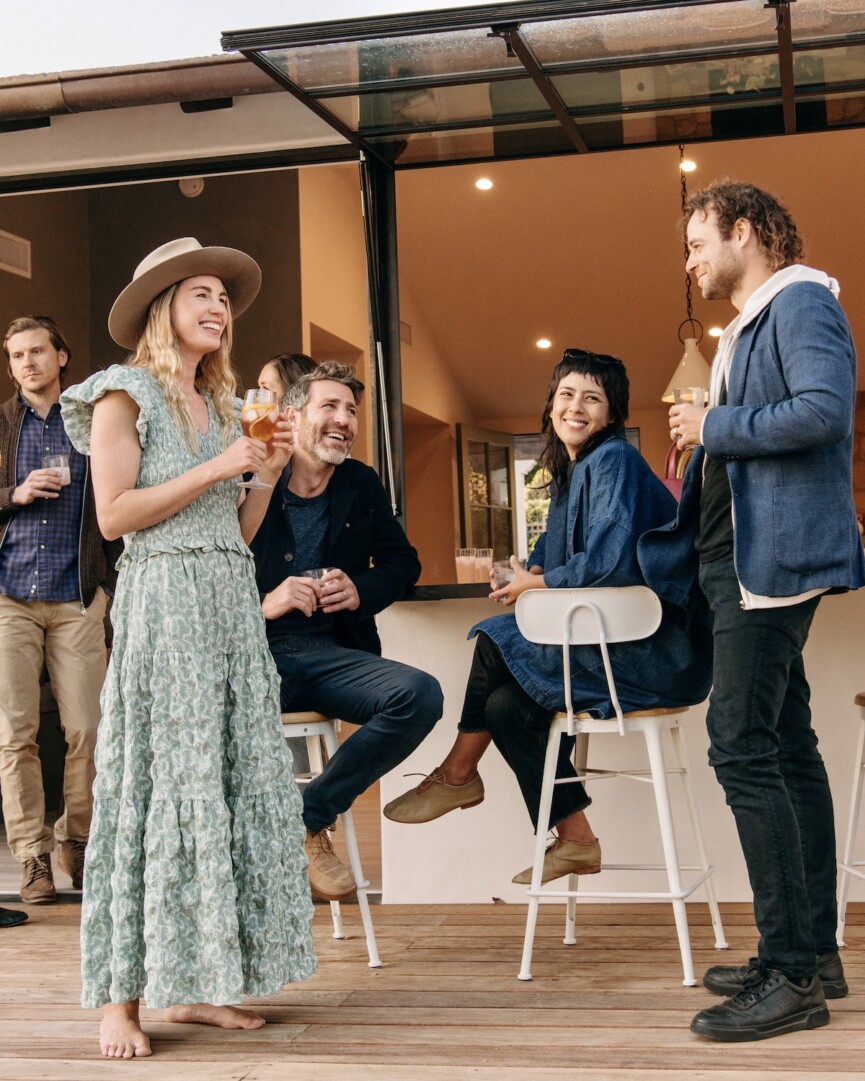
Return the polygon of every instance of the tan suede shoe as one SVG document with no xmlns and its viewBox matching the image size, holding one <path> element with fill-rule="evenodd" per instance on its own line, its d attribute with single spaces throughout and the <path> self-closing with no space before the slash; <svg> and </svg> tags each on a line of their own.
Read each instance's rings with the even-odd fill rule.
<svg viewBox="0 0 865 1081">
<path fill-rule="evenodd" d="M 31 904 L 46 904 L 56 902 L 57 898 L 50 857 L 47 852 L 24 861 L 20 895 L 23 902 Z"/>
<path fill-rule="evenodd" d="M 336 901 L 343 900 L 354 895 L 357 889 L 355 880 L 351 872 L 339 859 L 335 853 L 327 829 L 316 832 L 307 829 L 304 847 L 309 861 L 308 874 L 312 895 L 325 901 Z"/>
<path fill-rule="evenodd" d="M 405 793 L 385 806 L 383 813 L 389 820 L 410 824 L 429 822 L 455 809 L 466 809 L 480 804 L 484 798 L 484 786 L 479 774 L 463 785 L 450 785 L 444 782 L 444 774 L 436 768 L 417 788 Z"/>
<path fill-rule="evenodd" d="M 598 840 L 588 843 L 561 840 L 556 838 L 546 851 L 543 867 L 541 883 L 545 884 L 553 880 L 568 874 L 590 874 L 599 873 L 601 869 L 601 848 Z M 512 878 L 513 883 L 530 885 L 532 880 L 532 866 Z"/>
</svg>

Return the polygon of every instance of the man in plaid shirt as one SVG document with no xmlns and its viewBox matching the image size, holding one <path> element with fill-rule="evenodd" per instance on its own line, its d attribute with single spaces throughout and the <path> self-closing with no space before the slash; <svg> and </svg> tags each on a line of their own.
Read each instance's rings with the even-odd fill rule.
<svg viewBox="0 0 865 1081">
<path fill-rule="evenodd" d="M 3 346 L 17 393 L 0 407 L 0 721 L 0 781 L 8 843 L 15 858 L 23 865 L 21 900 L 35 905 L 56 901 L 50 853 L 58 842 L 58 865 L 71 877 L 74 888 L 81 887 L 92 808 L 93 756 L 100 712 L 99 697 L 106 666 L 104 619 L 107 597 L 103 587 L 119 553 L 119 545 L 109 546 L 98 533 L 88 460 L 73 449 L 61 419 L 59 397 L 71 352 L 55 322 L 44 315 L 14 319 L 5 333 Z M 65 809 L 52 830 L 45 825 L 45 804 L 37 742 L 40 714 L 40 680 L 46 663 L 67 744 L 63 792 Z M 43 467 L 44 456 L 68 455 L 69 472 Z"/>
</svg>

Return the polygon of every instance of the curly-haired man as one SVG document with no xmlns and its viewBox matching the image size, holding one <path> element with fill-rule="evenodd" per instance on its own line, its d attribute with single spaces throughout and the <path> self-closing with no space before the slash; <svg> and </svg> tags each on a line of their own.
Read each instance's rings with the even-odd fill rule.
<svg viewBox="0 0 865 1081">
<path fill-rule="evenodd" d="M 750 878 L 759 937 L 758 956 L 743 966 L 715 966 L 704 975 L 704 986 L 728 1000 L 695 1015 L 691 1031 L 717 1040 L 754 1040 L 829 1023 L 825 999 L 844 996 L 848 989 L 836 945 L 835 844 L 833 809 L 828 780 L 813 730 L 802 653 L 820 596 L 865 585 L 865 566 L 852 497 L 851 468 L 856 359 L 848 322 L 837 300 L 837 281 L 802 264 L 802 243 L 790 213 L 772 195 L 751 185 L 725 180 L 693 195 L 686 226 L 690 270 L 707 299 L 728 299 L 739 313 L 723 332 L 713 366 L 708 409 L 681 404 L 670 409 L 671 434 L 680 446 L 698 445 L 687 472 L 679 515 L 679 536 L 687 536 L 689 519 L 700 556 L 699 581 L 713 614 L 713 686 L 709 706 L 710 761 L 733 812 Z"/>
</svg>

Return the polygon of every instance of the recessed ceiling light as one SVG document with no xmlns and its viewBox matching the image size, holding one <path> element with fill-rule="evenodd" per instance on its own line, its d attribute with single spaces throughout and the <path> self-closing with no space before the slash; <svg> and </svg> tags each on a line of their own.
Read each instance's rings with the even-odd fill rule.
<svg viewBox="0 0 865 1081">
<path fill-rule="evenodd" d="M 723 334 L 723 328 L 715 326 L 708 329 L 708 334 L 713 337 L 718 338 Z"/>
<path fill-rule="evenodd" d="M 697 164 L 693 161 L 689 159 L 685 159 L 680 162 L 680 168 L 682 172 L 689 173 L 695 171 L 697 168 Z"/>
<path fill-rule="evenodd" d="M 552 344 L 551 340 L 546 338 L 542 338 L 536 341 L 536 347 L 542 349 L 546 349 L 550 348 Z"/>
<path fill-rule="evenodd" d="M 489 178 L 483 177 L 478 179 L 475 183 L 476 189 L 486 191 L 493 188 L 493 182 Z"/>
</svg>

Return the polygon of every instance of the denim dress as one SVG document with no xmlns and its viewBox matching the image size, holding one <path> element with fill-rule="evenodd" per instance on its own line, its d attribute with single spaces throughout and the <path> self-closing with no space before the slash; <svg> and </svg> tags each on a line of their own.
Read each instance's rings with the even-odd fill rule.
<svg viewBox="0 0 865 1081">
<path fill-rule="evenodd" d="M 701 703 L 711 687 L 712 634 L 704 599 L 696 585 L 697 554 L 692 546 L 671 566 L 665 545 L 653 543 L 653 533 L 663 537 L 676 517 L 676 502 L 637 451 L 616 429 L 576 460 L 568 483 L 552 497 L 546 533 L 540 537 L 528 565 L 541 566 L 547 588 L 646 585 L 660 596 L 663 612 L 660 627 L 647 640 L 609 645 L 609 652 L 621 706 L 624 711 Z M 531 698 L 550 711 L 564 710 L 561 648 L 528 643 L 519 630 L 512 612 L 484 620 L 471 629 L 469 638 L 482 631 L 497 644 L 512 675 Z M 572 693 L 575 708 L 604 718 L 613 712 L 599 647 L 575 646 L 571 647 Z"/>
</svg>

